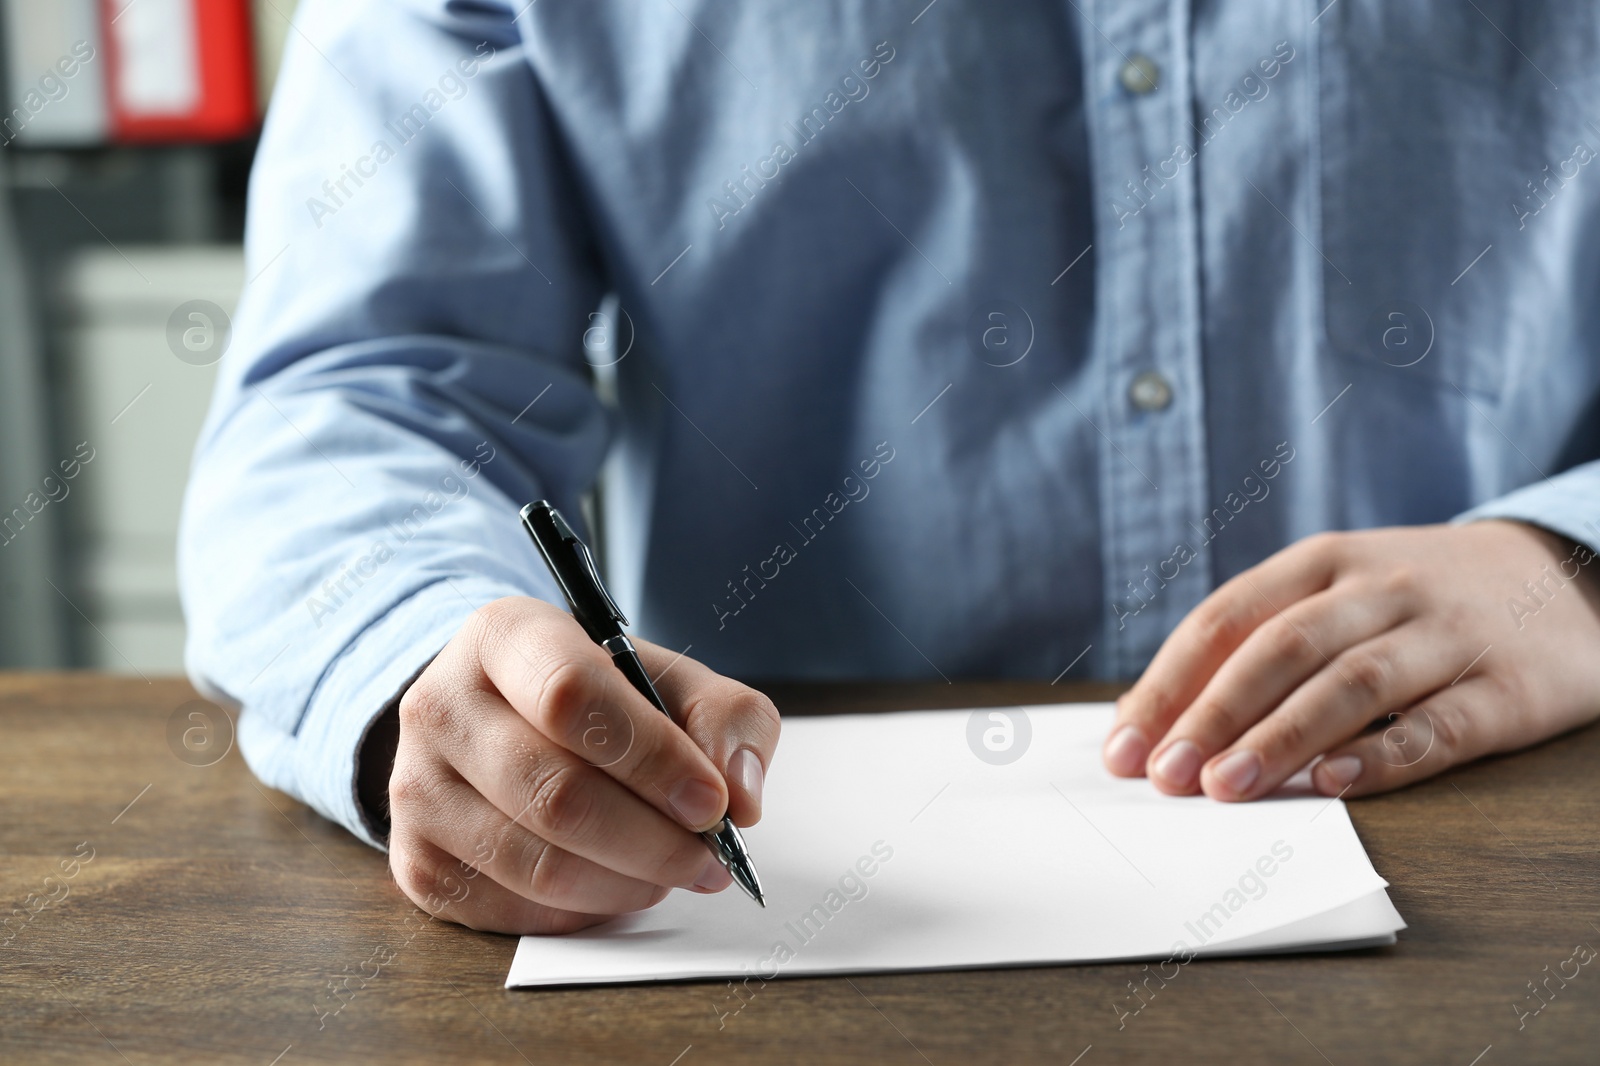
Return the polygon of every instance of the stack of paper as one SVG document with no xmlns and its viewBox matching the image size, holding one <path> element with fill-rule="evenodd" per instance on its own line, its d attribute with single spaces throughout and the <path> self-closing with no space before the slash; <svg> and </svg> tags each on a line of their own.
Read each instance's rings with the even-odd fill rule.
<svg viewBox="0 0 1600 1066">
<path fill-rule="evenodd" d="M 1162 796 L 1147 781 L 1116 779 L 1102 768 L 1099 751 L 1113 717 L 1108 704 L 787 719 L 765 791 L 764 820 L 745 834 L 768 896 L 763 910 L 733 887 L 714 897 L 676 891 L 659 906 L 573 935 L 521 939 L 507 981 L 507 987 L 703 978 L 738 978 L 1157 959 L 1179 965 L 1198 955 L 1337 949 L 1392 943 L 1403 927 L 1340 802 L 1289 787 L 1272 799 L 1242 804 Z"/>
</svg>

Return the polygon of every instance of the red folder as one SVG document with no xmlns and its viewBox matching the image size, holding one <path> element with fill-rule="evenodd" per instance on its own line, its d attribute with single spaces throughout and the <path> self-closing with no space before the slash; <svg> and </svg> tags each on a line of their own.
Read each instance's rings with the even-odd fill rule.
<svg viewBox="0 0 1600 1066">
<path fill-rule="evenodd" d="M 105 47 L 111 139 L 119 143 L 163 143 L 229 140 L 250 133 L 258 123 L 253 50 L 248 0 L 100 0 L 102 39 Z"/>
</svg>

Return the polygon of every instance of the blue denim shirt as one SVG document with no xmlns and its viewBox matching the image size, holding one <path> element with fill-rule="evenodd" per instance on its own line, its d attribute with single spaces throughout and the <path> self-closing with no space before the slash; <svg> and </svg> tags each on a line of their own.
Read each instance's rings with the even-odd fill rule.
<svg viewBox="0 0 1600 1066">
<path fill-rule="evenodd" d="M 261 777 L 372 840 L 353 797 L 353 751 L 372 718 L 485 601 L 517 593 L 559 600 L 515 517 L 521 503 L 547 496 L 574 517 L 598 482 L 611 584 L 639 633 L 740 677 L 1133 677 L 1174 625 L 1221 581 L 1315 531 L 1509 515 L 1600 547 L 1600 317 L 1596 313 L 1600 65 L 1596 6 L 1356 0 L 1017 0 L 995 8 L 954 0 L 803 4 L 307 0 L 298 18 L 251 185 L 248 286 L 195 463 L 180 544 L 191 675 L 207 692 L 241 706 L 242 751 Z"/>
</svg>

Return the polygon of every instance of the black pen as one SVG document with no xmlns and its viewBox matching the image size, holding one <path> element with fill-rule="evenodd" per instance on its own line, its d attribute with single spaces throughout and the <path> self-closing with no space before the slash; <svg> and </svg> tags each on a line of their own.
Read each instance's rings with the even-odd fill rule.
<svg viewBox="0 0 1600 1066">
<path fill-rule="evenodd" d="M 629 624 L 605 588 L 589 550 L 552 504 L 541 499 L 522 508 L 521 519 L 567 600 L 573 616 L 595 643 L 601 646 L 636 689 L 670 720 L 677 723 L 657 692 L 623 627 Z M 740 832 L 726 815 L 716 826 L 700 834 L 716 858 L 727 868 L 736 883 L 754 900 L 765 907 L 760 883 Z"/>
</svg>

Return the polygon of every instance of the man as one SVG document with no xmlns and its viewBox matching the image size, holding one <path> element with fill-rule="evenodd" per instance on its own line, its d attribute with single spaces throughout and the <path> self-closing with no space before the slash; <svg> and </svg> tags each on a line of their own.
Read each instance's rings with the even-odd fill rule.
<svg viewBox="0 0 1600 1066">
<path fill-rule="evenodd" d="M 1344 0 L 1323 10 L 1258 1 L 942 4 L 528 4 L 309 0 L 302 8 L 252 184 L 249 287 L 194 468 L 181 547 L 193 676 L 242 709 L 240 743 L 255 772 L 390 852 L 396 880 L 417 903 L 468 926 L 512 932 L 569 931 L 659 901 L 672 886 L 718 892 L 729 882 L 693 834 L 723 813 L 753 823 L 779 735 L 776 711 L 735 677 L 1138 677 L 1104 751 L 1108 767 L 1170 793 L 1249 801 L 1314 761 L 1313 785 L 1327 795 L 1367 795 L 1568 730 L 1600 712 L 1600 614 L 1591 549 L 1600 543 L 1594 228 L 1597 9 Z M 687 736 L 650 710 L 574 624 L 515 518 L 520 504 L 546 497 L 575 518 L 609 454 L 602 487 L 608 573 L 667 701 L 686 715 Z M 488 875 L 463 899 L 449 887 L 470 866 Z"/>
</svg>

